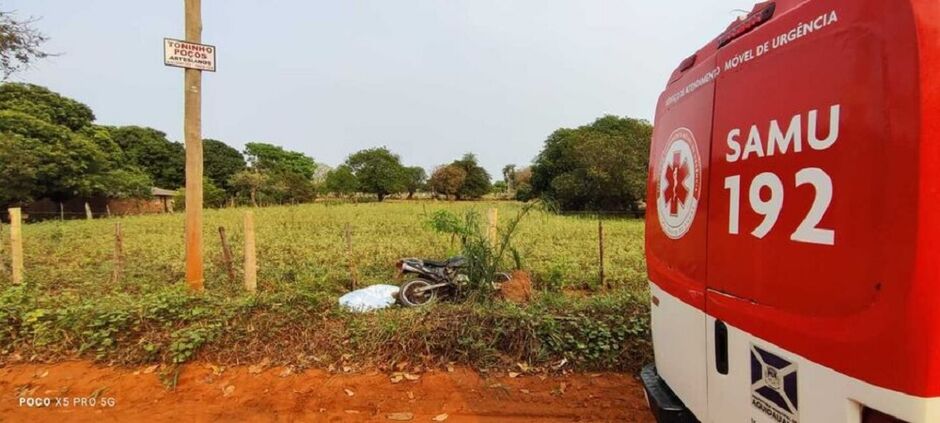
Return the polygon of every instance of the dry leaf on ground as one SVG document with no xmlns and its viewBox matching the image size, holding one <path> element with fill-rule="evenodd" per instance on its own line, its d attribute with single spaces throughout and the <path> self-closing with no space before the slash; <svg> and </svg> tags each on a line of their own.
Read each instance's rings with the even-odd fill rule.
<svg viewBox="0 0 940 423">
<path fill-rule="evenodd" d="M 399 421 L 410 421 L 414 418 L 414 414 L 409 412 L 397 412 L 395 413 L 391 413 L 386 416 L 388 420 Z"/>
</svg>

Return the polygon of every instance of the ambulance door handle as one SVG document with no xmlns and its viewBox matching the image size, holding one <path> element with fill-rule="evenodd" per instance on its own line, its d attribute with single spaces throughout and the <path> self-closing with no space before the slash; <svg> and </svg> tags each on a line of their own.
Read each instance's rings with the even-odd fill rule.
<svg viewBox="0 0 940 423">
<path fill-rule="evenodd" d="M 729 367 L 728 360 L 728 332 L 726 324 L 720 320 L 716 320 L 714 329 L 715 355 L 716 370 L 719 374 L 726 375 L 728 374 Z"/>
</svg>

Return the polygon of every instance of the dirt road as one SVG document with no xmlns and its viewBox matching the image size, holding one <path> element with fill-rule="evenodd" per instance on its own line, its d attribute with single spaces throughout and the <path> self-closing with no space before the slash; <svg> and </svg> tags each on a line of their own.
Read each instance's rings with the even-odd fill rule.
<svg viewBox="0 0 940 423">
<path fill-rule="evenodd" d="M 281 367 L 263 368 L 245 367 L 222 369 L 205 364 L 189 364 L 180 372 L 175 390 L 167 390 L 161 382 L 159 368 L 126 369 L 102 367 L 86 362 L 66 362 L 52 365 L 18 364 L 0 367 L 0 421 L 56 422 L 203 421 L 427 422 L 651 422 L 641 387 L 634 376 L 621 374 L 586 374 L 563 376 L 521 375 L 513 378 L 504 373 L 488 376 L 464 369 L 392 376 L 386 373 L 333 374 L 317 370 L 294 373 Z M 29 407 L 29 401 L 49 403 L 44 407 Z"/>
</svg>

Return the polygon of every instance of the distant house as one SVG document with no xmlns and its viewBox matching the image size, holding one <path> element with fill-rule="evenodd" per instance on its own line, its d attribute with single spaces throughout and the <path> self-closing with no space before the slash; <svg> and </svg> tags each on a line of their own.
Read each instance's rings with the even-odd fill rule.
<svg viewBox="0 0 940 423">
<path fill-rule="evenodd" d="M 152 187 L 151 192 L 152 198 L 148 199 L 107 199 L 107 206 L 110 210 L 112 214 L 125 215 L 143 214 L 164 213 L 169 213 L 174 211 L 174 198 L 178 192 L 156 187 Z"/>
<path fill-rule="evenodd" d="M 174 212 L 174 198 L 178 192 L 152 186 L 151 191 L 152 197 L 139 199 L 130 198 L 126 199 L 108 198 L 103 196 L 90 198 L 74 198 L 62 203 L 57 203 L 48 199 L 43 199 L 32 203 L 23 208 L 24 213 L 31 221 L 64 218 L 87 218 L 86 203 L 94 218 L 100 217 L 147 214 L 168 213 Z"/>
</svg>

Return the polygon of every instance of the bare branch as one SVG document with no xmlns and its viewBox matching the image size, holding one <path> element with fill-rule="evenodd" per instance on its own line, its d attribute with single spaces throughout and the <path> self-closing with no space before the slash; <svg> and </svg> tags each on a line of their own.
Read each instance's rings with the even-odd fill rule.
<svg viewBox="0 0 940 423">
<path fill-rule="evenodd" d="M 48 41 L 48 37 L 34 28 L 34 24 L 40 19 L 32 17 L 24 20 L 18 20 L 13 12 L 0 11 L 0 72 L 4 81 L 13 74 L 27 69 L 36 61 L 53 55 L 42 49 L 42 45 Z"/>
</svg>

